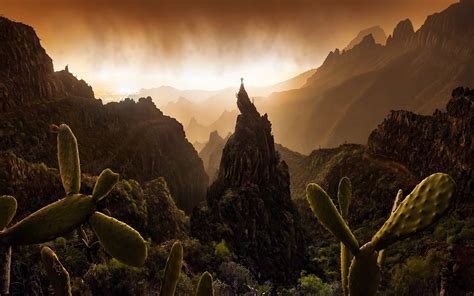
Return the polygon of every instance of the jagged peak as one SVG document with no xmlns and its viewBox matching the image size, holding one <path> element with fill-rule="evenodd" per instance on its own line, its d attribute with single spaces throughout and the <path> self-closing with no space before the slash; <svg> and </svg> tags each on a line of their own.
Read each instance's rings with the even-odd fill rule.
<svg viewBox="0 0 474 296">
<path fill-rule="evenodd" d="M 243 81 L 243 78 L 241 78 L 241 83 L 239 91 L 237 95 L 237 105 L 242 115 L 255 115 L 260 116 L 255 106 L 251 101 L 245 89 Z"/>
<path fill-rule="evenodd" d="M 404 42 L 405 41 L 413 35 L 415 34 L 414 28 L 412 23 L 410 19 L 407 18 L 407 19 L 400 21 L 395 28 L 392 34 L 388 37 L 387 41 L 387 45 Z"/>
</svg>

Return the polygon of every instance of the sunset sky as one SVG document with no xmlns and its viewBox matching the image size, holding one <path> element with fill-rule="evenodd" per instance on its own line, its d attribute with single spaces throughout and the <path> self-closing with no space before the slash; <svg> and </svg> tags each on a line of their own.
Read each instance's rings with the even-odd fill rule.
<svg viewBox="0 0 474 296">
<path fill-rule="evenodd" d="M 107 93 L 129 94 L 139 89 L 169 85 L 179 88 L 215 89 L 235 85 L 243 75 L 251 85 L 266 85 L 278 82 L 320 65 L 329 52 L 337 47 L 342 48 L 362 29 L 379 24 L 389 35 L 399 20 L 410 18 L 417 29 L 429 14 L 442 10 L 455 1 L 449 0 L 374 0 L 254 1 L 212 1 L 102 0 L 98 1 L 78 0 L 49 1 L 19 0 L 0 0 L 0 13 L 7 17 L 33 26 L 47 51 L 54 61 L 55 69 L 62 69 L 67 63 L 71 72 L 93 85 L 98 97 Z"/>
</svg>

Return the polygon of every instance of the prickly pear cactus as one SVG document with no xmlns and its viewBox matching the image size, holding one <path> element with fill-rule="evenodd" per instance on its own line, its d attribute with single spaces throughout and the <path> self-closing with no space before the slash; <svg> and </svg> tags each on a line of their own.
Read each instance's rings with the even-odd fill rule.
<svg viewBox="0 0 474 296">
<path fill-rule="evenodd" d="M 213 283 L 212 275 L 208 272 L 206 270 L 201 276 L 199 280 L 198 286 L 196 291 L 195 296 L 214 296 Z"/>
<path fill-rule="evenodd" d="M 395 199 L 391 210 L 391 214 L 396 211 L 396 210 L 403 199 L 403 191 L 400 189 L 397 194 Z M 379 251 L 378 256 L 377 263 L 378 261 L 379 266 L 382 266 L 385 260 L 385 249 L 383 249 Z"/>
<path fill-rule="evenodd" d="M 166 263 L 164 279 L 163 279 L 160 291 L 160 296 L 174 296 L 176 287 L 178 281 L 182 266 L 183 254 L 183 249 L 182 245 L 180 241 L 176 241 L 172 247 Z"/>
<path fill-rule="evenodd" d="M 30 215 L 17 223 L 0 234 L 0 242 L 9 245 L 27 245 L 47 242 L 72 231 L 88 220 L 88 217 L 93 214 L 97 205 L 93 202 L 92 197 L 79 194 L 73 194 L 46 206 Z"/>
<path fill-rule="evenodd" d="M 0 231 L 7 227 L 15 215 L 17 208 L 17 202 L 15 198 L 11 196 L 5 195 L 4 196 L 0 196 Z"/>
<path fill-rule="evenodd" d="M 449 175 L 441 173 L 436 173 L 426 178 L 414 188 L 412 192 L 404 199 L 378 232 L 372 237 L 372 243 L 375 250 L 380 250 L 385 248 L 396 241 L 403 239 L 413 234 L 426 228 L 439 219 L 446 211 L 449 208 L 455 185 L 452 179 Z"/>
<path fill-rule="evenodd" d="M 140 234 L 134 229 L 128 225 L 118 220 L 98 212 L 96 212 L 90 217 L 89 222 L 94 232 L 97 236 L 101 244 L 109 255 L 128 265 L 139 267 L 143 266 L 147 255 L 147 250 L 146 243 Z"/>
<path fill-rule="evenodd" d="M 57 132 L 57 141 L 58 157 L 59 167 L 62 183 L 67 195 L 68 194 L 73 193 L 79 193 L 81 182 L 81 177 L 80 164 L 77 140 L 71 129 L 66 124 L 62 124 L 56 128 Z"/>
<path fill-rule="evenodd" d="M 342 218 L 347 222 L 348 213 L 352 191 L 351 183 L 349 178 L 344 177 L 339 181 L 338 192 L 338 199 L 340 211 Z M 351 256 L 348 248 L 342 243 L 340 243 L 341 283 L 344 295 L 349 295 L 348 282 L 348 278 Z"/>
<path fill-rule="evenodd" d="M 102 171 L 102 172 L 99 176 L 93 190 L 92 196 L 94 201 L 98 202 L 103 199 L 106 195 L 108 195 L 117 183 L 119 179 L 119 175 L 115 173 L 109 169 L 106 169 Z"/>
<path fill-rule="evenodd" d="M 307 186 L 307 198 L 313 212 L 323 226 L 327 229 L 347 247 L 348 247 L 354 256 L 359 252 L 359 245 L 355 237 L 337 210 L 329 195 L 318 185 L 313 183 Z"/>
<path fill-rule="evenodd" d="M 54 291 L 54 296 L 67 296 L 72 295 L 71 291 L 70 278 L 68 271 L 65 269 L 54 252 L 48 247 L 43 247 L 41 250 L 41 259 L 48 276 L 51 285 Z"/>
<path fill-rule="evenodd" d="M 353 258 L 350 268 L 349 275 L 349 288 L 351 296 L 370 296 L 375 295 L 381 280 L 381 274 L 380 269 L 377 263 L 377 254 L 374 250 L 370 242 L 361 247 L 359 254 Z"/>
</svg>

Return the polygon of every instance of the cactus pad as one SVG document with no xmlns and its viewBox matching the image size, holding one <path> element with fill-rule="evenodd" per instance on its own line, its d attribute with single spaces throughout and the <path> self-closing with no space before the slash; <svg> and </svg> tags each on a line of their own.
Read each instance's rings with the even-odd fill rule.
<svg viewBox="0 0 474 296">
<path fill-rule="evenodd" d="M 209 272 L 205 271 L 201 276 L 199 280 L 199 281 L 195 296 L 212 296 L 214 295 L 213 286 L 212 287 L 213 281 L 212 276 Z"/>
<path fill-rule="evenodd" d="M 338 190 L 338 200 L 341 216 L 345 219 L 347 218 L 350 201 L 352 190 L 350 179 L 346 177 L 342 177 L 339 183 Z"/>
<path fill-rule="evenodd" d="M 165 274 L 162 283 L 160 291 L 160 296 L 174 296 L 176 287 L 178 281 L 182 266 L 183 254 L 183 248 L 181 242 L 176 241 L 172 247 L 166 263 Z"/>
<path fill-rule="evenodd" d="M 375 250 L 381 250 L 398 240 L 405 238 L 413 234 L 426 228 L 439 219 L 444 212 L 449 208 L 451 199 L 453 195 L 455 184 L 449 175 L 441 173 L 436 173 L 426 178 L 414 188 L 412 192 L 403 200 L 378 232 L 372 237 L 372 242 Z"/>
<path fill-rule="evenodd" d="M 0 242 L 12 245 L 25 245 L 43 243 L 64 235 L 72 231 L 83 223 L 87 221 L 88 217 L 94 213 L 96 206 L 91 197 L 78 194 L 74 194 L 48 205 L 33 213 L 0 234 Z"/>
<path fill-rule="evenodd" d="M 377 263 L 377 255 L 370 242 L 361 247 L 359 254 L 353 258 L 349 274 L 349 290 L 351 296 L 368 296 L 375 295 L 381 279 L 381 274 L 380 269 Z"/>
<path fill-rule="evenodd" d="M 90 217 L 89 222 L 94 232 L 97 236 L 101 244 L 109 254 L 118 260 L 128 265 L 138 267 L 143 266 L 147 256 L 147 250 L 146 243 L 140 234 L 134 229 L 125 223 L 98 212 L 96 212 Z"/>
<path fill-rule="evenodd" d="M 43 264 L 45 268 L 51 285 L 54 291 L 54 295 L 59 296 L 66 296 L 72 295 L 71 291 L 70 278 L 68 271 L 65 269 L 54 252 L 48 247 L 43 247 L 41 250 L 41 259 Z"/>
<path fill-rule="evenodd" d="M 5 196 L 0 196 L 0 231 L 4 229 L 10 223 L 14 216 L 16 212 L 17 208 L 17 203 L 16 199 L 12 196 L 4 195 Z"/>
<path fill-rule="evenodd" d="M 58 129 L 57 139 L 58 159 L 62 184 L 67 194 L 74 193 L 79 193 L 81 182 L 81 177 L 80 164 L 77 140 L 70 128 L 65 124 L 61 124 Z"/>
<path fill-rule="evenodd" d="M 323 189 L 319 185 L 312 183 L 307 186 L 307 198 L 313 212 L 323 226 L 329 230 L 337 238 L 349 248 L 353 255 L 356 255 L 359 251 L 359 245 L 355 237 L 337 210 L 331 199 Z"/>
<path fill-rule="evenodd" d="M 99 176 L 94 187 L 92 196 L 93 196 L 94 201 L 98 202 L 99 201 L 103 198 L 111 191 L 118 181 L 119 177 L 119 175 L 115 173 L 111 170 L 110 169 L 106 169 L 102 171 L 102 172 Z"/>
</svg>

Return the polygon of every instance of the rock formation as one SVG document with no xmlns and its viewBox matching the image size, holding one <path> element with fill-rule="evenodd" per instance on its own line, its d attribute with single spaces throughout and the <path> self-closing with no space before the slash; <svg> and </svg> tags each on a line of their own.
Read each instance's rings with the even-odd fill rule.
<svg viewBox="0 0 474 296">
<path fill-rule="evenodd" d="M 230 137 L 224 148 L 217 179 L 210 188 L 207 200 L 207 208 L 194 210 L 191 225 L 193 233 L 203 241 L 225 239 L 229 246 L 237 255 L 240 261 L 258 276 L 258 280 L 272 280 L 278 285 L 293 281 L 298 277 L 300 269 L 305 260 L 305 246 L 302 230 L 299 224 L 299 217 L 292 203 L 290 195 L 288 166 L 279 157 L 275 149 L 274 141 L 271 131 L 271 124 L 266 115 L 261 116 L 249 98 L 242 84 L 237 97 L 237 105 L 241 114 L 238 116 L 234 134 Z"/>
<path fill-rule="evenodd" d="M 361 31 L 358 34 L 344 49 L 346 51 L 352 49 L 353 47 L 361 42 L 365 36 L 372 35 L 376 43 L 381 44 L 385 44 L 387 37 L 383 29 L 379 26 L 375 26 L 368 28 Z"/>
<path fill-rule="evenodd" d="M 0 112 L 4 111 L 8 111 L 15 107 L 28 105 L 68 96 L 77 96 L 85 98 L 94 98 L 92 88 L 86 84 L 83 80 L 79 81 L 70 73 L 63 71 L 56 73 L 54 72 L 53 65 L 51 58 L 47 55 L 33 29 L 29 26 L 11 21 L 3 17 L 0 17 Z"/>
<path fill-rule="evenodd" d="M 457 192 L 462 198 L 464 202 L 471 197 L 474 192 L 474 185 L 472 181 L 474 177 L 473 165 L 474 161 L 474 90 L 460 87 L 453 90 L 451 99 L 446 106 L 447 112 L 435 111 L 432 116 L 424 116 L 405 111 L 392 111 L 388 117 L 371 133 L 368 143 L 370 153 L 392 159 L 405 165 L 419 178 L 440 171 L 447 172 L 455 179 L 457 186 Z"/>
</svg>

